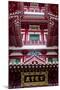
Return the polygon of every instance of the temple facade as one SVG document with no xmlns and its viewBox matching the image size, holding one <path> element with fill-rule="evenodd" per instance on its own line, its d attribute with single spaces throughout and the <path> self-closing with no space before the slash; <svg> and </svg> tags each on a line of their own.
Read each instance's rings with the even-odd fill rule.
<svg viewBox="0 0 60 90">
<path fill-rule="evenodd" d="M 56 4 L 46 4 L 42 3 L 24 2 L 19 2 L 9 1 L 9 14 L 8 18 L 9 24 L 9 88 L 19 87 L 32 86 L 42 86 L 58 85 L 58 5 Z M 41 77 L 42 75 L 42 80 L 41 78 L 40 75 Z M 28 76 L 28 77 L 26 76 L 27 74 Z M 38 77 L 35 76 L 37 75 Z M 37 78 L 38 80 L 37 82 Z"/>
<path fill-rule="evenodd" d="M 12 53 L 11 51 L 10 56 L 14 57 L 14 53 L 15 54 L 15 58 L 18 58 L 19 59 L 18 55 L 19 56 L 22 58 L 20 58 L 20 62 L 22 64 L 24 64 L 26 59 L 29 61 L 29 64 L 31 64 L 32 64 L 32 62 L 34 62 L 34 60 L 37 60 L 37 61 L 35 62 L 40 64 L 41 61 L 38 59 L 41 58 L 42 56 L 44 63 L 47 63 L 48 65 L 48 61 L 49 63 L 51 59 L 51 62 L 54 62 L 54 59 L 57 60 L 58 54 L 58 13 L 57 9 L 58 11 L 58 6 L 56 5 L 43 4 L 37 3 L 30 3 L 22 2 L 24 3 L 20 2 L 22 3 L 14 2 L 10 2 L 9 5 L 9 47 L 10 49 L 8 50 L 15 50 L 13 48 L 14 46 L 17 51 L 16 53 L 15 51 Z M 31 58 L 27 58 L 30 55 L 32 55 L 30 56 L 34 58 L 32 58 L 33 59 L 33 61 L 30 63 L 30 61 L 29 59 L 31 59 Z M 27 49 L 29 49 L 25 51 L 25 50 L 24 51 L 24 52 L 28 51 L 27 52 L 26 56 L 24 55 L 23 50 L 24 49 L 26 48 Z M 34 49 L 35 46 L 36 48 L 35 50 L 30 50 L 30 48 L 32 45 L 32 49 Z M 15 47 L 19 47 L 19 49 L 18 49 Z M 37 47 L 39 47 L 39 51 L 38 49 Z M 54 9 L 55 11 L 55 12 L 53 11 Z M 36 56 L 38 55 L 38 58 Z M 42 50 L 41 48 L 42 46 Z M 30 52 L 31 54 L 29 54 Z M 24 57 L 24 61 L 23 59 Z M 57 62 L 55 61 L 55 63 Z M 36 54 L 37 52 L 37 55 Z M 49 60 L 48 59 L 49 57 Z"/>
</svg>

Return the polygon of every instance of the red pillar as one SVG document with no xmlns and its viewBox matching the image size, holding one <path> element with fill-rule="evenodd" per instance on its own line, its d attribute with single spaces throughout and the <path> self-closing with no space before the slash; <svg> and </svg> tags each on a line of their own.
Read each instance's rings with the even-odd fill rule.
<svg viewBox="0 0 60 90">
<path fill-rule="evenodd" d="M 28 31 L 29 25 L 27 25 L 29 24 L 25 25 L 25 40 L 24 41 L 26 45 L 27 43 L 28 35 Z"/>
<path fill-rule="evenodd" d="M 25 44 L 27 44 L 28 34 L 28 29 L 26 29 L 25 32 L 25 41 L 24 39 Z"/>
<path fill-rule="evenodd" d="M 22 58 L 23 58 L 23 61 L 21 62 L 24 62 L 24 54 Z"/>
<path fill-rule="evenodd" d="M 41 30 L 42 42 L 43 45 L 44 43 L 44 30 Z"/>
</svg>

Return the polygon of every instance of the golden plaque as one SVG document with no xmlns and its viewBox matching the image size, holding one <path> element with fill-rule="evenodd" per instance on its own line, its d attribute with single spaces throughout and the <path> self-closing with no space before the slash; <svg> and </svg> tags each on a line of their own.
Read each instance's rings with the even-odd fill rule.
<svg viewBox="0 0 60 90">
<path fill-rule="evenodd" d="M 21 72 L 21 87 L 30 86 L 47 86 L 48 84 L 48 72 L 46 71 L 44 72 Z"/>
</svg>

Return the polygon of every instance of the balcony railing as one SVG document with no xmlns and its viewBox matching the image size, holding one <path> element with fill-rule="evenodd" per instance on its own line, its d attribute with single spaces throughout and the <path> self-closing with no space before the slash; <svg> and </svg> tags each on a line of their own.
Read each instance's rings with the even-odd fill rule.
<svg viewBox="0 0 60 90">
<path fill-rule="evenodd" d="M 36 7 L 37 8 L 33 7 L 29 7 L 29 9 L 26 5 L 24 8 L 24 11 L 31 12 L 45 12 L 45 7 L 40 7 L 42 8 Z"/>
<path fill-rule="evenodd" d="M 27 42 L 23 41 L 23 45 L 46 45 L 47 43 L 45 40 L 44 42 L 37 40 L 39 41 L 25 41 Z"/>
</svg>

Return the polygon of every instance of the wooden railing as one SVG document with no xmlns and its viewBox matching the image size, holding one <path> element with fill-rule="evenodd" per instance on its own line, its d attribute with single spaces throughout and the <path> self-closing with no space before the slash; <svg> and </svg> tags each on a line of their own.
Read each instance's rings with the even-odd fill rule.
<svg viewBox="0 0 60 90">
<path fill-rule="evenodd" d="M 44 41 L 44 42 L 37 40 L 39 41 L 25 41 L 27 42 L 23 41 L 23 45 L 46 45 L 48 43 Z"/>
<path fill-rule="evenodd" d="M 39 7 L 33 8 L 35 7 L 29 7 L 29 8 L 25 6 L 24 9 L 24 11 L 31 12 L 45 12 L 45 8 L 43 7 L 40 9 Z"/>
</svg>

